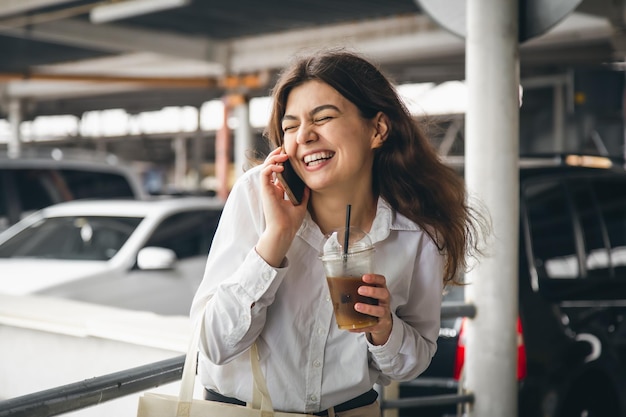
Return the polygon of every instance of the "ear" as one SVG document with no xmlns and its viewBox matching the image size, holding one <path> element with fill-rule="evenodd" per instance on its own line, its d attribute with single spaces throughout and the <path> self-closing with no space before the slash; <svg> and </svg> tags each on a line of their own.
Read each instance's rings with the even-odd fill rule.
<svg viewBox="0 0 626 417">
<path fill-rule="evenodd" d="M 374 124 L 374 131 L 373 136 L 371 140 L 371 148 L 373 149 L 380 148 L 387 139 L 390 130 L 389 121 L 388 117 L 384 113 L 380 112 L 372 119 Z"/>
</svg>

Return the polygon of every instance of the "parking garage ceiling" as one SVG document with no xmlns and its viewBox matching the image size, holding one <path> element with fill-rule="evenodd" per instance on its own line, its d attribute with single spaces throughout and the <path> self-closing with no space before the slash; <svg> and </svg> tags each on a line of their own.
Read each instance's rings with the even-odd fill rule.
<svg viewBox="0 0 626 417">
<path fill-rule="evenodd" d="M 95 22 L 91 12 L 103 7 L 134 7 L 168 0 L 69 1 L 65 0 L 3 0 L 0 4 L 0 117 L 4 117 L 10 100 L 21 100 L 26 119 L 45 114 L 80 114 L 85 111 L 121 107 L 132 112 L 162 108 L 167 105 L 197 105 L 232 91 L 255 95 L 266 94 L 276 74 L 294 53 L 306 49 L 342 45 L 362 52 L 381 63 L 382 67 L 399 82 L 443 81 L 464 78 L 464 41 L 435 25 L 430 18 L 422 13 L 414 0 L 221 0 L 180 0 L 174 8 L 158 11 L 139 11 L 137 15 L 104 22 Z M 562 72 L 572 66 L 596 66 L 611 63 L 621 54 L 622 22 L 612 17 L 622 5 L 610 0 L 585 0 L 577 11 L 544 36 L 525 43 L 521 49 L 522 77 L 541 76 Z"/>
</svg>

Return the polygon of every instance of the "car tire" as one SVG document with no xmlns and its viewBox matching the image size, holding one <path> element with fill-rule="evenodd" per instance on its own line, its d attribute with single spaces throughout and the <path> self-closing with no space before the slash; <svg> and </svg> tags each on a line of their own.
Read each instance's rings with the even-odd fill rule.
<svg viewBox="0 0 626 417">
<path fill-rule="evenodd" d="M 568 388 L 566 393 L 562 397 L 557 417 L 593 417 L 624 416 L 618 393 L 609 376 L 600 370 L 595 369 L 584 373 L 577 378 Z"/>
</svg>

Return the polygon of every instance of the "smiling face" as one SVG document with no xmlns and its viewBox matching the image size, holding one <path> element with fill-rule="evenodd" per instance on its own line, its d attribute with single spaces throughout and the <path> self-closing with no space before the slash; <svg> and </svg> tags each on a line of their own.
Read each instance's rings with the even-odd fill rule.
<svg viewBox="0 0 626 417">
<path fill-rule="evenodd" d="M 329 192 L 334 191 L 344 193 L 371 192 L 372 178 L 373 150 L 382 143 L 378 128 L 379 115 L 370 120 L 363 118 L 356 106 L 327 84 L 319 81 L 308 81 L 292 89 L 287 99 L 284 115 L 282 119 L 282 129 L 284 133 L 284 148 L 297 172 L 313 192 Z"/>
</svg>

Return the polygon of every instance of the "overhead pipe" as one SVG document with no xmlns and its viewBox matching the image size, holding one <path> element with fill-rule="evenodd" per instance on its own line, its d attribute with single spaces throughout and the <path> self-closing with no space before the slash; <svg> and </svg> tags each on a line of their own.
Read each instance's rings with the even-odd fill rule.
<svg viewBox="0 0 626 417">
<path fill-rule="evenodd" d="M 0 83 L 14 81 L 63 81 L 105 83 L 126 83 L 142 85 L 153 87 L 176 88 L 221 88 L 227 90 L 242 89 L 254 89 L 266 87 L 270 78 L 268 72 L 263 71 L 253 74 L 230 75 L 217 77 L 140 77 L 93 75 L 30 73 L 0 73 Z"/>
</svg>

